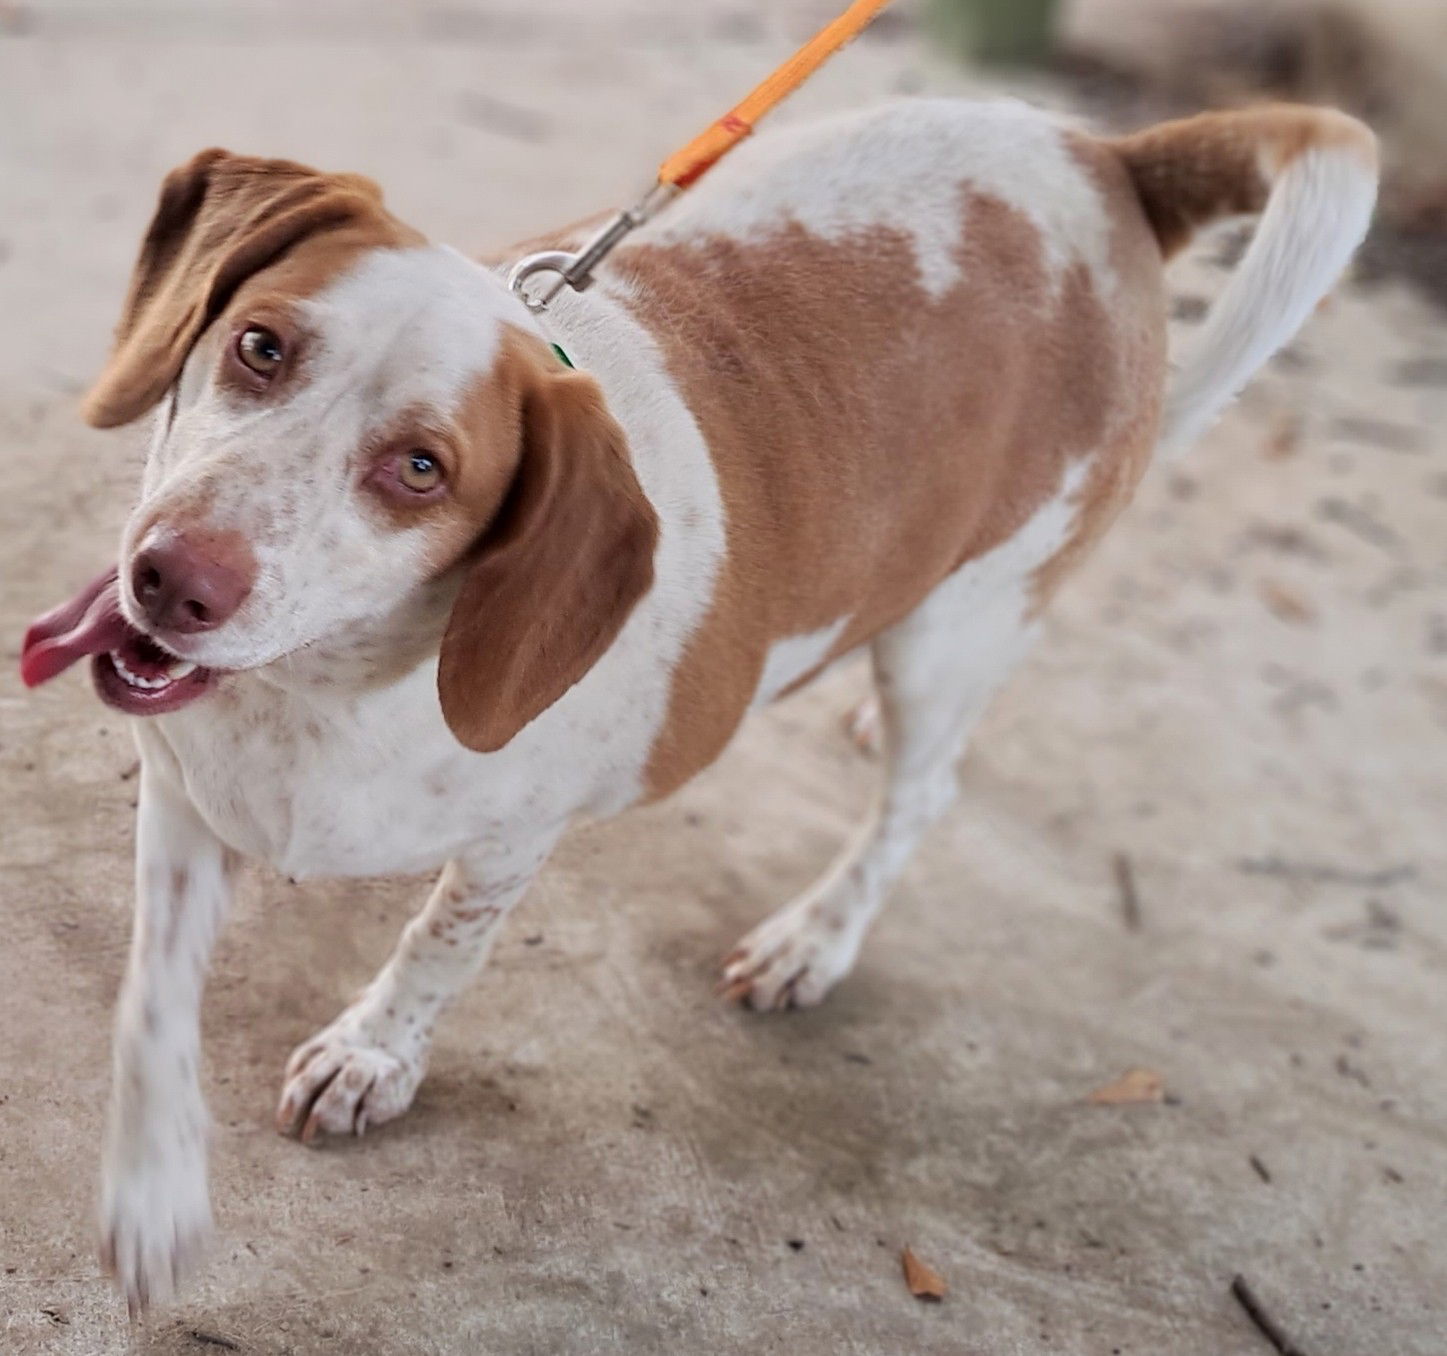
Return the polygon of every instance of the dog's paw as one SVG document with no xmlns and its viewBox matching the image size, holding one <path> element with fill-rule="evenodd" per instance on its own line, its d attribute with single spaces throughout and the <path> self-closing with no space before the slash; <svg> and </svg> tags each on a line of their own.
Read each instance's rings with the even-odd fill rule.
<svg viewBox="0 0 1447 1356">
<path fill-rule="evenodd" d="M 298 1135 L 303 1143 L 311 1143 L 318 1133 L 363 1135 L 367 1127 L 400 1117 L 409 1107 L 426 1068 L 422 1055 L 408 1058 L 367 1037 L 345 1014 L 328 1029 L 296 1048 L 286 1066 L 284 1087 L 275 1122 L 280 1133 Z"/>
<path fill-rule="evenodd" d="M 204 1159 L 199 1152 L 182 1145 L 162 1154 L 153 1154 L 113 1176 L 107 1173 L 102 1196 L 100 1252 L 103 1267 L 115 1278 L 133 1317 L 152 1304 L 169 1299 L 200 1256 L 212 1224 Z"/>
<path fill-rule="evenodd" d="M 832 987 L 850 971 L 858 952 L 863 930 L 849 926 L 846 918 L 817 901 L 805 897 L 782 909 L 751 931 L 724 960 L 717 992 L 730 1001 L 738 1001 L 758 1011 L 808 1007 L 820 1003 Z"/>
</svg>

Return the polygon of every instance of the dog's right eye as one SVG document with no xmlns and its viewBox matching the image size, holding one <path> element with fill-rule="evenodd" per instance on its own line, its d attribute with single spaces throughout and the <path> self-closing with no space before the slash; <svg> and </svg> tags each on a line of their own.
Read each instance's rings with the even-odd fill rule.
<svg viewBox="0 0 1447 1356">
<path fill-rule="evenodd" d="M 399 481 L 408 489 L 419 494 L 425 494 L 439 487 L 443 480 L 443 471 L 440 461 L 431 453 L 415 448 L 398 462 L 396 474 Z"/>
<path fill-rule="evenodd" d="M 251 326 L 242 331 L 237 341 L 236 354 L 242 365 L 264 380 L 269 380 L 281 366 L 285 356 L 281 341 L 275 333 L 263 327 Z"/>
</svg>

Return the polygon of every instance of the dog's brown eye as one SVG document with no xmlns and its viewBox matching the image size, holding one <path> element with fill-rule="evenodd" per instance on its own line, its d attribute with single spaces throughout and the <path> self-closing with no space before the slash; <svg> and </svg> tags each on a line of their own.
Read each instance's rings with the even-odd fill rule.
<svg viewBox="0 0 1447 1356">
<path fill-rule="evenodd" d="M 397 477 L 405 487 L 419 493 L 424 493 L 434 489 L 441 484 L 443 474 L 440 462 L 430 453 L 420 450 L 413 450 L 402 457 L 397 469 Z"/>
<path fill-rule="evenodd" d="M 271 378 L 282 364 L 284 353 L 280 339 L 270 330 L 257 326 L 252 326 L 243 331 L 237 340 L 237 355 L 242 364 L 255 374 L 264 378 Z"/>
</svg>

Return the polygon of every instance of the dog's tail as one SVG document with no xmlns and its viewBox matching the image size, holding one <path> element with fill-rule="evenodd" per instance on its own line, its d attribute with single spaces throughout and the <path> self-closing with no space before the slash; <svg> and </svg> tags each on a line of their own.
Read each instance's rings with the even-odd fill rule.
<svg viewBox="0 0 1447 1356">
<path fill-rule="evenodd" d="M 1210 113 L 1153 127 L 1113 143 L 1127 166 L 1145 212 L 1167 257 L 1186 243 L 1197 228 L 1227 215 L 1263 213 L 1255 238 L 1182 361 L 1167 394 L 1160 447 L 1168 453 L 1182 450 L 1204 431 L 1263 363 L 1294 335 L 1336 280 L 1367 231 L 1377 190 L 1376 138 L 1364 124 L 1336 110 L 1276 105 L 1235 112 Z"/>
</svg>

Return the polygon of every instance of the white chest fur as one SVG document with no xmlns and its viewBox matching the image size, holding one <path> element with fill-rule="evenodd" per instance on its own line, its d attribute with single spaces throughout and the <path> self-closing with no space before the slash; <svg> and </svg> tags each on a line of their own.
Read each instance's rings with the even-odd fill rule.
<svg viewBox="0 0 1447 1356">
<path fill-rule="evenodd" d="M 244 855 L 265 860 L 291 875 L 374 874 L 425 870 L 437 866 L 461 846 L 496 831 L 536 798 L 536 788 L 519 758 L 473 756 L 453 739 L 442 721 L 428 664 L 392 686 L 369 693 L 278 689 L 254 677 L 234 676 L 208 702 L 137 729 L 143 755 L 158 758 L 176 770 L 190 800 L 220 839 Z"/>
</svg>

